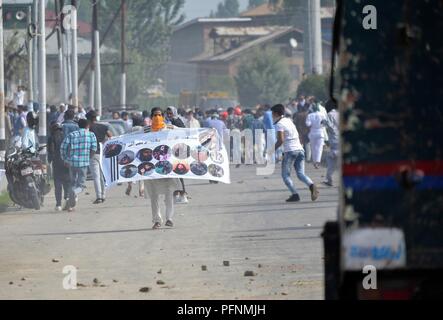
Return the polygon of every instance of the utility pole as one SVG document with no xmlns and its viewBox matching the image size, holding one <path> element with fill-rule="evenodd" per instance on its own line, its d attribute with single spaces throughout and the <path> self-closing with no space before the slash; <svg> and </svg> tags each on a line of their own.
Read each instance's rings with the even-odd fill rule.
<svg viewBox="0 0 443 320">
<path fill-rule="evenodd" d="M 125 31 L 126 25 L 126 17 L 127 5 L 125 0 L 121 0 L 122 4 L 121 17 L 121 69 L 121 105 L 123 110 L 126 110 L 126 63 L 125 65 L 126 59 L 126 29 Z"/>
<path fill-rule="evenodd" d="M 71 21 L 72 25 L 71 24 L 72 36 L 72 104 L 77 107 L 79 106 L 78 85 L 78 61 L 77 38 L 77 0 L 72 0 L 70 4 L 74 7 L 71 13 L 72 17 Z"/>
<path fill-rule="evenodd" d="M 73 91 L 72 76 L 72 62 L 71 64 L 72 58 L 71 60 L 72 53 L 72 49 L 71 30 L 68 29 L 65 34 L 66 54 L 66 63 L 65 61 L 66 67 L 67 81 L 68 93 L 67 102 L 72 104 L 72 95 Z"/>
<path fill-rule="evenodd" d="M 313 52 L 312 59 L 313 59 L 312 63 L 313 73 L 321 75 L 323 72 L 323 63 L 322 44 L 321 21 L 321 15 L 320 8 L 321 10 L 320 0 L 310 0 L 311 4 L 312 20 L 311 18 L 312 27 L 311 27 L 313 39 L 312 38 L 313 46 Z"/>
<path fill-rule="evenodd" d="M 39 106 L 39 140 L 41 144 L 46 144 L 47 136 L 47 130 L 46 117 L 47 115 L 46 106 L 46 46 L 45 13 L 46 9 L 44 0 L 40 0 L 39 5 L 40 8 L 39 13 L 39 35 L 40 39 L 39 54 L 39 63 L 41 70 L 39 76 L 40 83 L 39 98 L 40 103 Z M 43 151 L 46 152 L 46 149 Z"/>
<path fill-rule="evenodd" d="M 34 101 L 38 102 L 39 100 L 40 102 L 39 93 L 39 62 L 38 64 L 39 58 L 39 45 L 38 28 L 34 31 L 38 34 L 34 36 L 32 42 L 33 40 L 33 87 L 34 91 L 33 93 Z M 34 0 L 33 5 L 33 22 L 35 26 L 38 26 L 39 16 L 38 11 L 39 13 L 39 0 Z"/>
<path fill-rule="evenodd" d="M 61 18 L 62 10 L 61 4 L 59 0 L 55 0 L 55 10 L 56 16 L 58 20 L 57 22 L 59 23 L 57 30 L 58 55 L 59 73 L 59 88 L 60 102 L 64 102 L 65 100 L 66 94 L 65 89 L 65 83 L 64 78 L 65 80 L 64 65 L 63 59 L 62 40 L 63 42 L 62 33 L 62 25 L 63 19 Z"/>
<path fill-rule="evenodd" d="M 312 20 L 311 13 L 311 0 L 303 1 L 303 8 L 302 10 L 304 14 L 303 16 L 304 24 L 303 36 L 304 52 L 304 74 L 309 75 L 311 74 L 313 69 L 312 66 L 312 49 L 313 51 L 312 45 L 311 18 Z"/>
<path fill-rule="evenodd" d="M 6 141 L 5 120 L 5 97 L 4 86 L 5 88 L 4 79 L 4 59 L 3 26 L 3 0 L 0 0 L 0 163 L 2 168 L 4 168 L 5 157 L 6 155 Z"/>
<path fill-rule="evenodd" d="M 61 27 L 60 25 L 61 33 L 60 32 L 61 39 L 62 61 L 63 79 L 61 79 L 64 88 L 63 90 L 64 96 L 63 103 L 69 103 L 70 88 L 69 83 L 70 75 L 68 71 L 69 70 L 68 65 L 69 62 L 68 57 L 68 41 L 67 32 L 69 31 L 64 28 L 64 24 L 65 14 L 63 9 L 65 4 L 64 0 L 55 0 L 59 1 L 61 13 L 60 20 L 61 18 Z"/>
<path fill-rule="evenodd" d="M 304 8 L 303 12 L 307 12 L 304 16 L 304 31 L 303 35 L 304 49 L 304 56 L 305 62 L 304 67 L 306 75 L 315 74 L 323 74 L 322 44 L 321 27 L 320 0 L 307 0 L 304 4 Z"/>
<path fill-rule="evenodd" d="M 102 100 L 101 77 L 101 68 L 100 45 L 100 39 L 98 23 L 98 4 L 99 0 L 92 0 L 93 4 L 93 15 L 94 49 L 94 58 L 95 60 L 93 64 L 95 67 L 95 103 L 94 105 L 100 118 L 102 115 Z"/>
<path fill-rule="evenodd" d="M 94 110 L 96 109 L 95 104 L 95 45 L 96 47 L 95 38 L 95 13 L 97 0 L 91 0 L 92 8 L 92 23 L 91 42 L 92 46 L 91 47 L 91 54 L 92 62 L 90 68 L 90 76 L 89 97 L 89 106 Z"/>
<path fill-rule="evenodd" d="M 27 39 L 28 57 L 28 82 L 29 102 L 32 103 L 34 102 L 34 94 L 33 73 L 33 40 L 32 38 L 29 34 Z M 30 5 L 28 8 L 28 13 L 27 18 L 28 28 L 32 23 L 32 8 Z"/>
</svg>

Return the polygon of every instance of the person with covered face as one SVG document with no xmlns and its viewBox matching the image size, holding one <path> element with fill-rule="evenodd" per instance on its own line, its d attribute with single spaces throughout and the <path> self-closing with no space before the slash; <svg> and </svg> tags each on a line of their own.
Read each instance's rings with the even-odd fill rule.
<svg viewBox="0 0 443 320">
<path fill-rule="evenodd" d="M 152 218 L 154 230 L 160 229 L 164 221 L 161 215 L 159 201 L 160 195 L 164 195 L 166 210 L 165 215 L 166 221 L 165 226 L 170 227 L 174 226 L 173 220 L 174 214 L 174 201 L 173 194 L 178 185 L 177 179 L 159 179 L 155 180 L 145 180 L 145 189 L 151 200 Z M 164 130 L 170 130 L 176 128 L 172 125 L 166 125 L 162 110 L 158 108 L 154 108 L 151 112 L 152 125 L 151 126 L 151 132 L 158 132 Z"/>
</svg>

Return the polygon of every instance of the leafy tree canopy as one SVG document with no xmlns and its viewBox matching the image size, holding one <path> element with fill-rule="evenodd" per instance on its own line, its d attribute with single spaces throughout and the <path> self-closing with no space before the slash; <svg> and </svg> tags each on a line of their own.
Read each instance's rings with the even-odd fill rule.
<svg viewBox="0 0 443 320">
<path fill-rule="evenodd" d="M 289 92 L 289 86 L 291 79 L 290 74 L 282 56 L 277 50 L 270 48 L 256 48 L 248 54 L 240 64 L 238 75 L 236 78 L 236 82 L 240 101 L 242 105 L 249 106 L 255 105 L 259 103 L 277 103 L 287 99 Z"/>
<path fill-rule="evenodd" d="M 239 15 L 240 6 L 238 0 L 223 0 L 225 1 L 219 3 L 217 9 L 217 11 L 212 15 L 218 18 L 224 18 L 235 17 Z"/>
</svg>

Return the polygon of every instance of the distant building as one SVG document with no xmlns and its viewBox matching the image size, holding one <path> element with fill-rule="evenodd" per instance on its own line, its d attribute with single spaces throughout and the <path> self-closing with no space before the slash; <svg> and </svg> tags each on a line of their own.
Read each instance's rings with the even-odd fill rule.
<svg viewBox="0 0 443 320">
<path fill-rule="evenodd" d="M 241 13 L 240 17 L 248 18 L 247 17 L 254 19 L 255 24 L 264 25 L 290 25 L 295 27 L 298 29 L 303 30 L 303 15 L 306 14 L 302 11 L 298 11 L 294 15 L 288 16 L 285 11 L 282 13 L 277 11 L 274 6 L 273 6 L 266 3 L 251 9 L 249 9 Z M 335 8 L 331 7 L 321 7 L 320 11 L 322 30 L 322 37 L 324 41 L 332 42 L 332 34 L 333 22 L 335 15 Z"/>
<path fill-rule="evenodd" d="M 171 39 L 171 59 L 166 68 L 166 83 L 167 91 L 173 94 L 177 94 L 184 90 L 196 91 L 205 90 L 209 79 L 213 75 L 235 77 L 242 58 L 254 48 L 259 47 L 271 47 L 277 49 L 284 57 L 292 76 L 291 90 L 295 90 L 303 78 L 304 70 L 303 31 L 293 26 L 281 24 L 272 25 L 267 22 L 271 20 L 258 20 L 249 12 L 250 17 L 245 17 L 225 19 L 213 19 L 209 18 L 195 19 L 176 28 Z M 330 62 L 331 42 L 323 40 L 323 54 L 325 70 L 329 70 Z M 270 16 L 276 16 L 276 13 L 269 13 Z M 257 10 L 264 10 L 261 5 Z M 296 49 L 292 46 L 297 43 Z"/>
<path fill-rule="evenodd" d="M 168 93 L 177 94 L 182 90 L 194 91 L 199 90 L 198 65 L 190 62 L 193 59 L 205 53 L 210 54 L 213 48 L 213 42 L 210 36 L 212 29 L 216 27 L 246 27 L 250 25 L 253 19 L 248 18 L 231 18 L 225 19 L 199 18 L 190 21 L 179 26 L 174 31 L 171 40 L 171 58 L 166 67 L 166 86 Z"/>
</svg>

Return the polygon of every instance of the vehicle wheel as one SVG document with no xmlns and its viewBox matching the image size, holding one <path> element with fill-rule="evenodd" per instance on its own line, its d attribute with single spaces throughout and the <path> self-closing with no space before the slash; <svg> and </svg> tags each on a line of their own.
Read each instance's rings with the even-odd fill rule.
<svg viewBox="0 0 443 320">
<path fill-rule="evenodd" d="M 16 204 L 19 205 L 21 205 L 18 200 L 16 196 L 15 197 L 14 187 L 10 184 L 9 183 L 7 187 L 10 199 Z"/>
<path fill-rule="evenodd" d="M 29 193 L 28 193 L 32 207 L 36 210 L 40 210 L 41 207 L 40 202 L 40 196 L 38 190 L 34 181 L 31 177 L 28 177 L 26 180 L 26 184 L 28 187 L 28 189 Z"/>
<path fill-rule="evenodd" d="M 340 239 L 339 226 L 337 222 L 327 222 L 324 228 L 323 236 L 324 246 L 324 263 L 325 297 L 326 300 L 335 300 L 339 299 L 340 270 Z"/>
</svg>

